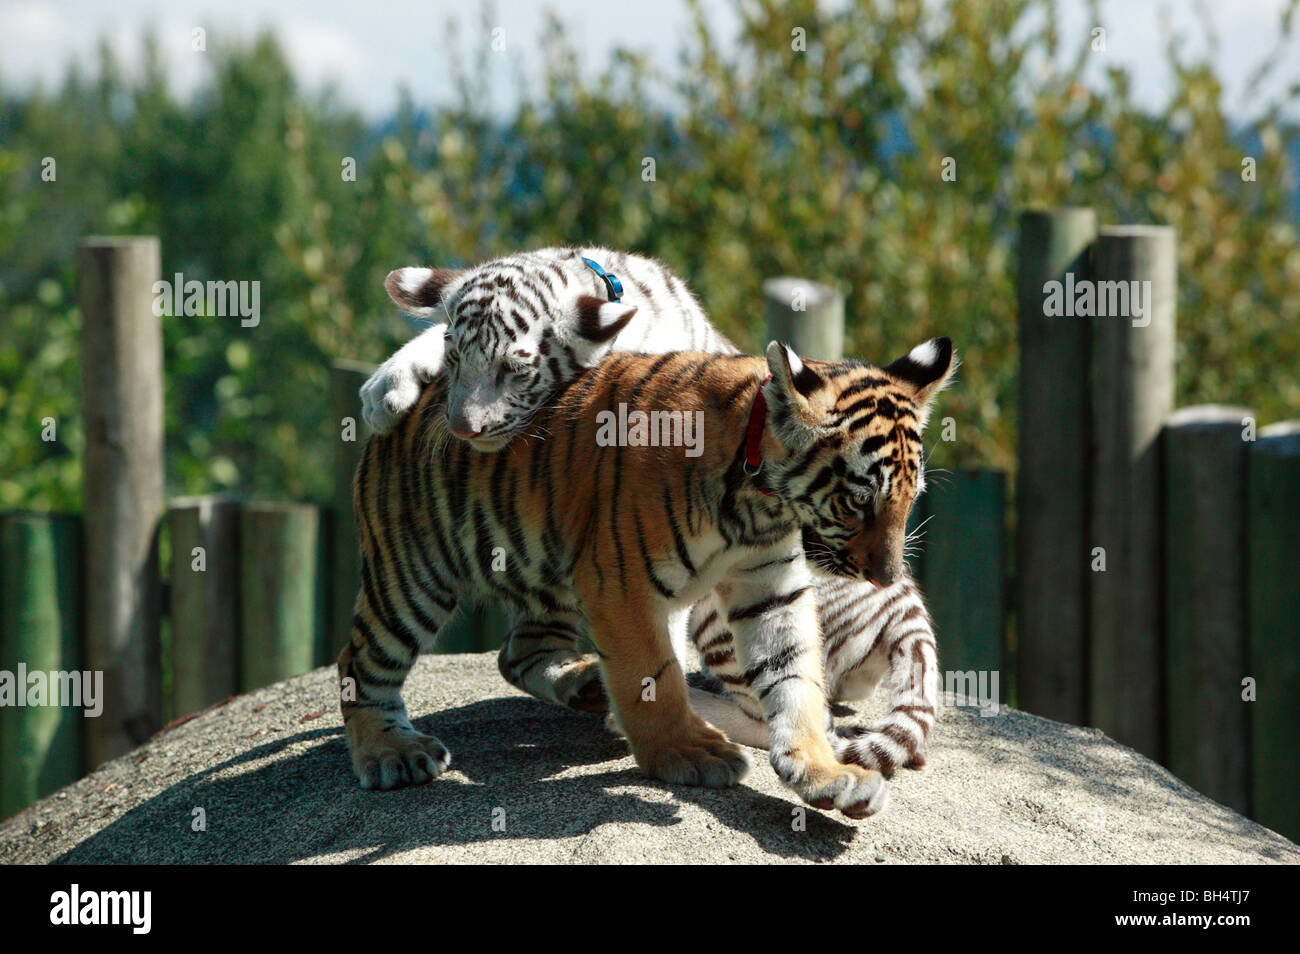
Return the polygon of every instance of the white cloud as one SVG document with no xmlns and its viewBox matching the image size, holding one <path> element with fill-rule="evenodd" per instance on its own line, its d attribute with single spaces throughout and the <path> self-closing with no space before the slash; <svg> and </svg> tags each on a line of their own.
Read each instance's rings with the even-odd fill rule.
<svg viewBox="0 0 1300 954">
<path fill-rule="evenodd" d="M 202 79 L 207 61 L 189 50 L 189 33 L 195 25 L 209 28 L 209 47 L 227 32 L 249 37 L 265 27 L 276 30 L 296 71 L 307 89 L 332 80 L 343 98 L 373 117 L 385 115 L 395 105 L 398 85 L 407 86 L 418 104 L 432 106 L 454 95 L 445 65 L 447 19 L 458 20 L 461 58 L 472 64 L 478 45 L 489 41 L 482 28 L 482 0 L 420 0 L 410 3 L 346 0 L 71 0 L 0 0 L 0 74 L 7 88 L 25 88 L 38 79 L 48 87 L 60 82 L 70 61 L 93 64 L 98 38 L 106 35 L 127 70 L 139 62 L 139 40 L 147 27 L 158 33 L 174 89 L 184 96 Z M 547 7 L 557 10 L 586 70 L 600 69 L 616 45 L 643 50 L 660 70 L 675 72 L 679 46 L 689 34 L 687 9 L 683 0 L 665 0 L 656 4 L 612 4 L 607 0 L 496 0 L 494 21 L 507 28 L 508 54 L 489 58 L 491 101 L 497 109 L 509 109 L 515 103 L 517 75 L 534 81 L 541 64 L 540 39 Z M 1122 64 L 1133 76 L 1136 96 L 1147 106 L 1163 105 L 1172 79 L 1162 65 L 1160 10 L 1166 10 L 1187 41 L 1187 53 L 1205 49 L 1194 5 L 1168 0 L 1106 0 L 1102 17 L 1108 29 L 1108 52 L 1092 58 L 1091 70 Z M 1288 0 L 1236 0 L 1206 5 L 1220 35 L 1218 57 L 1229 109 L 1251 109 L 1241 96 L 1249 69 L 1274 46 L 1278 16 Z M 1062 50 L 1087 42 L 1086 7 L 1076 0 L 1062 0 Z M 732 4 L 705 4 L 724 53 L 733 48 L 738 21 Z M 1295 79 L 1295 70 L 1283 68 L 1269 88 L 1274 92 Z"/>
<path fill-rule="evenodd" d="M 38 79 L 47 84 L 55 82 L 62 76 L 65 65 L 65 57 L 49 55 L 64 46 L 64 40 L 72 32 L 65 18 L 52 4 L 43 2 L 16 2 L 0 8 L 0 72 L 5 78 L 27 82 Z"/>
<path fill-rule="evenodd" d="M 277 34 L 299 79 L 309 87 L 334 81 L 344 90 L 358 87 L 366 64 L 366 56 L 353 36 L 341 28 L 332 25 L 290 22 L 280 24 Z"/>
<path fill-rule="evenodd" d="M 11 4 L 0 10 L 0 29 L 13 41 L 19 43 L 35 40 L 39 41 L 57 33 L 64 19 L 50 3 L 32 2 L 21 2 Z"/>
</svg>

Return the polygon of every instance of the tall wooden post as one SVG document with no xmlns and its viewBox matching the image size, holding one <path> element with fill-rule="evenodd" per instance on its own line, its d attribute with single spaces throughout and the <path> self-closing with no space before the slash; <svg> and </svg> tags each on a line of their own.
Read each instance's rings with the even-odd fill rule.
<svg viewBox="0 0 1300 954">
<path fill-rule="evenodd" d="M 168 515 L 171 550 L 171 591 L 170 606 L 173 714 L 179 716 L 195 712 L 237 693 L 239 685 L 240 610 L 239 503 L 233 499 L 212 496 L 172 500 Z"/>
<path fill-rule="evenodd" d="M 360 583 L 359 545 L 352 502 L 353 477 L 364 446 L 371 432 L 362 417 L 359 390 L 375 368 L 369 364 L 336 359 L 331 366 L 330 386 L 331 430 L 336 443 L 334 453 L 332 506 L 329 517 L 331 562 L 330 622 L 327 658 L 317 662 L 323 664 L 332 662 L 350 638 L 355 601 Z"/>
<path fill-rule="evenodd" d="M 925 557 L 921 577 L 939 641 L 943 670 L 997 672 L 1002 685 L 1005 593 L 1004 534 L 1005 474 L 999 471 L 958 469 L 948 474 L 930 476 L 924 498 L 929 519 L 925 527 Z"/>
<path fill-rule="evenodd" d="M 1174 369 L 1177 263 L 1175 230 L 1166 226 L 1121 226 L 1101 228 L 1093 255 L 1097 317 L 1091 318 L 1091 409 L 1092 457 L 1090 544 L 1096 568 L 1090 575 L 1089 626 L 1091 724 L 1153 759 L 1163 758 L 1164 716 L 1162 637 L 1162 559 L 1160 430 L 1174 406 Z"/>
<path fill-rule="evenodd" d="M 14 513 L 0 515 L 0 671 L 12 674 L 18 692 L 27 694 L 26 673 L 62 673 L 70 677 L 70 686 L 80 689 L 80 699 L 60 696 L 61 682 L 50 682 L 40 704 L 0 705 L 0 820 L 18 811 L 45 794 L 76 780 L 82 772 L 82 729 L 94 719 L 85 716 L 93 711 L 95 687 L 85 685 L 81 654 L 82 619 L 82 540 L 80 519 L 72 516 Z"/>
<path fill-rule="evenodd" d="M 322 610 L 322 548 L 320 510 L 312 505 L 288 503 L 247 503 L 240 510 L 241 637 L 241 687 L 248 691 L 313 669 L 319 656 L 319 636 L 326 624 Z"/>
<path fill-rule="evenodd" d="M 840 360 L 843 356 L 844 328 L 844 298 L 841 293 L 823 284 L 800 278 L 780 277 L 764 281 L 762 287 L 766 319 L 767 339 L 785 342 L 800 356 L 818 360 Z"/>
<path fill-rule="evenodd" d="M 90 767 L 122 754 L 147 739 L 161 724 L 159 645 L 161 591 L 156 543 L 164 508 L 163 413 L 161 321 L 152 311 L 153 287 L 161 275 L 160 248 L 156 237 L 120 238 L 86 238 L 78 252 L 78 298 L 82 316 L 83 416 L 86 436 L 85 459 L 86 652 L 88 669 L 103 672 L 105 699 L 103 714 L 87 725 L 87 754 Z"/>
<path fill-rule="evenodd" d="M 1096 216 L 1090 208 L 1024 211 L 1019 221 L 1018 312 L 1020 354 L 1017 495 L 1017 704 L 1030 712 L 1079 725 L 1087 721 L 1087 653 L 1086 632 L 1088 553 L 1088 319 L 1047 316 L 1047 283 L 1089 278 L 1088 250 L 1096 234 Z"/>
<path fill-rule="evenodd" d="M 1252 721 L 1252 772 L 1254 819 L 1291 839 L 1300 838 L 1300 802 L 1295 789 L 1300 774 L 1300 619 L 1295 606 L 1296 581 L 1300 576 L 1300 558 L 1297 550 L 1300 528 L 1300 421 L 1291 421 L 1263 428 L 1248 453 L 1248 544 L 1250 655 L 1248 676 L 1253 684 L 1249 705 Z"/>
<path fill-rule="evenodd" d="M 1202 405 L 1179 409 L 1166 422 L 1162 439 L 1164 447 L 1164 578 L 1167 613 L 1165 659 L 1169 768 L 1195 789 L 1243 813 L 1249 813 L 1249 708 L 1241 699 L 1241 680 L 1247 672 L 1246 551 L 1246 427 L 1251 413 L 1244 408 Z"/>
</svg>

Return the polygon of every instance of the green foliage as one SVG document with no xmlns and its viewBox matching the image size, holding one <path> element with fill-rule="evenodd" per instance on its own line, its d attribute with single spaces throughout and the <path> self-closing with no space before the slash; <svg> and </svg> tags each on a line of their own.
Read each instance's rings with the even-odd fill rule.
<svg viewBox="0 0 1300 954">
<path fill-rule="evenodd" d="M 175 493 L 228 489 L 299 498 L 325 497 L 335 428 L 325 412 L 328 360 L 340 356 L 377 361 L 411 332 L 383 296 L 382 276 L 399 264 L 467 264 L 516 249 L 558 243 L 611 245 L 655 255 L 687 277 L 719 325 L 747 349 L 761 346 L 760 281 L 789 273 L 838 284 L 848 295 L 849 353 L 884 362 L 931 334 L 951 334 L 965 358 L 960 384 L 943 397 L 942 413 L 958 419 L 958 441 L 935 452 L 936 463 L 1012 466 L 1015 434 L 1015 215 L 1027 205 L 1094 204 L 1104 221 L 1173 224 L 1180 233 L 1179 402 L 1243 402 L 1268 423 L 1300 408 L 1300 360 L 1300 262 L 1287 153 L 1297 88 L 1279 103 L 1259 103 L 1248 126 L 1230 123 L 1214 71 L 1169 40 L 1151 62 L 1173 76 L 1170 102 L 1154 115 L 1138 107 L 1123 69 L 1095 69 L 1104 52 L 1062 48 L 1052 0 L 936 4 L 894 3 L 743 2 L 741 40 L 726 54 L 698 8 L 677 72 L 660 76 L 636 53 L 615 50 L 593 76 L 557 21 L 538 39 L 545 74 L 506 118 L 488 108 L 486 79 L 498 66 L 485 41 L 473 63 L 450 59 L 459 99 L 429 115 L 402 97 L 392 122 L 375 130 L 329 98 L 302 96 L 273 37 L 208 53 L 209 78 L 192 102 L 173 98 L 152 44 L 139 80 L 130 83 L 105 51 L 91 80 L 74 70 L 56 93 L 35 92 L 0 106 L 0 506 L 76 507 L 79 494 L 79 380 L 73 254 L 79 236 L 96 232 L 160 234 L 167 277 L 261 281 L 261 324 L 242 329 L 237 318 L 164 318 L 170 489 Z M 58 442 L 40 442 L 40 419 L 57 418 Z M 1278 50 L 1261 52 L 1260 76 L 1283 65 Z M 58 181 L 41 181 L 41 157 L 57 157 Z M 1255 181 L 1241 178 L 1243 156 L 1256 159 Z M 356 160 L 355 182 L 340 175 L 345 156 Z M 956 161 L 956 181 L 941 178 L 945 156 Z M 1277 32 L 1289 37 L 1293 2 Z"/>
</svg>

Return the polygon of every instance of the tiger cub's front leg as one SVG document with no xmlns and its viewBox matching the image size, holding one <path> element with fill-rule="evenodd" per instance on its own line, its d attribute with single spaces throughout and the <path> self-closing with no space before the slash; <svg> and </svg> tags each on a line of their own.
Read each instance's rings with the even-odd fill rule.
<svg viewBox="0 0 1300 954">
<path fill-rule="evenodd" d="M 683 670 L 668 633 L 669 612 L 647 593 L 625 588 L 614 594 L 591 581 L 583 589 L 583 600 L 593 640 L 597 648 L 613 717 L 645 774 L 673 783 L 725 788 L 736 784 L 750 768 L 749 758 L 741 748 L 691 710 Z"/>
<path fill-rule="evenodd" d="M 353 767 L 363 788 L 383 790 L 427 782 L 444 772 L 452 759 L 446 746 L 436 737 L 417 731 L 410 723 L 400 690 L 421 649 L 432 649 L 438 631 L 450 617 L 454 604 L 448 609 L 432 603 L 408 609 L 410 621 L 395 610 L 390 597 L 375 586 L 368 566 L 363 568 L 363 586 L 354 615 L 351 642 L 341 651 L 337 665 L 340 684 L 340 705 Z"/>
<path fill-rule="evenodd" d="M 814 584 L 801 554 L 794 560 L 753 561 L 753 569 L 738 571 L 728 583 L 718 588 L 735 641 L 735 653 L 749 689 L 762 701 L 770 740 L 770 761 L 781 780 L 815 808 L 835 808 L 852 817 L 863 817 L 880 811 L 888 804 L 888 785 L 881 772 L 837 761 L 827 734 L 827 704 Z"/>
</svg>

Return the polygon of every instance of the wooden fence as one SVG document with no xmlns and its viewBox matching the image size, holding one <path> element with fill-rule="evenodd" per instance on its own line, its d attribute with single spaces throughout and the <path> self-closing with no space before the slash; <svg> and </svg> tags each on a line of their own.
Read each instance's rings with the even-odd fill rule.
<svg viewBox="0 0 1300 954">
<path fill-rule="evenodd" d="M 1056 719 L 1094 726 L 1166 765 L 1195 788 L 1290 837 L 1300 837 L 1300 802 L 1290 796 L 1300 772 L 1300 617 L 1288 611 L 1298 564 L 1294 542 L 1300 538 L 1300 429 L 1293 422 L 1260 429 L 1248 409 L 1196 406 L 1174 411 L 1176 238 L 1171 228 L 1099 227 L 1088 208 L 1025 212 L 1021 218 L 1019 267 L 1020 405 L 1016 525 L 1015 649 L 1019 706 Z M 1092 317 L 1061 317 L 1071 289 L 1093 298 L 1086 310 Z M 1103 296 L 1112 304 L 1127 288 L 1130 306 L 1117 314 L 1097 315 Z M 1142 311 L 1133 307 L 1133 292 L 1141 293 Z"/>
<path fill-rule="evenodd" d="M 912 524 L 926 523 L 923 553 L 913 564 L 935 617 L 944 671 L 1000 676 L 1002 700 L 1063 721 L 1093 725 L 1167 764 L 1194 787 L 1292 837 L 1300 836 L 1300 810 L 1289 794 L 1300 770 L 1300 622 L 1284 603 L 1297 572 L 1294 541 L 1300 538 L 1300 425 L 1258 429 L 1243 408 L 1173 408 L 1175 238 L 1168 229 L 1099 228 L 1090 209 L 1025 212 L 1019 263 L 1020 428 L 1014 514 L 1006 473 L 964 469 L 932 474 Z M 332 500 L 322 504 L 260 502 L 219 495 L 162 501 L 160 320 L 152 315 L 150 290 L 160 271 L 157 240 L 89 239 L 79 259 L 86 330 L 87 512 L 82 516 L 0 513 L 0 671 L 103 672 L 102 715 L 90 719 L 67 707 L 0 707 L 0 818 L 146 739 L 163 721 L 333 661 L 348 635 L 359 573 L 350 480 L 366 435 L 357 394 L 371 367 L 341 360 L 331 370 L 329 413 L 337 431 Z M 782 277 L 763 285 L 768 334 L 815 358 L 842 356 L 844 301 L 833 288 Z M 1147 281 L 1143 319 L 1060 317 L 1047 288 Z M 439 642 L 443 652 L 494 650 L 505 637 L 507 619 L 497 606 L 464 609 Z M 158 566 L 160 533 L 171 544 L 166 579 Z"/>
</svg>

